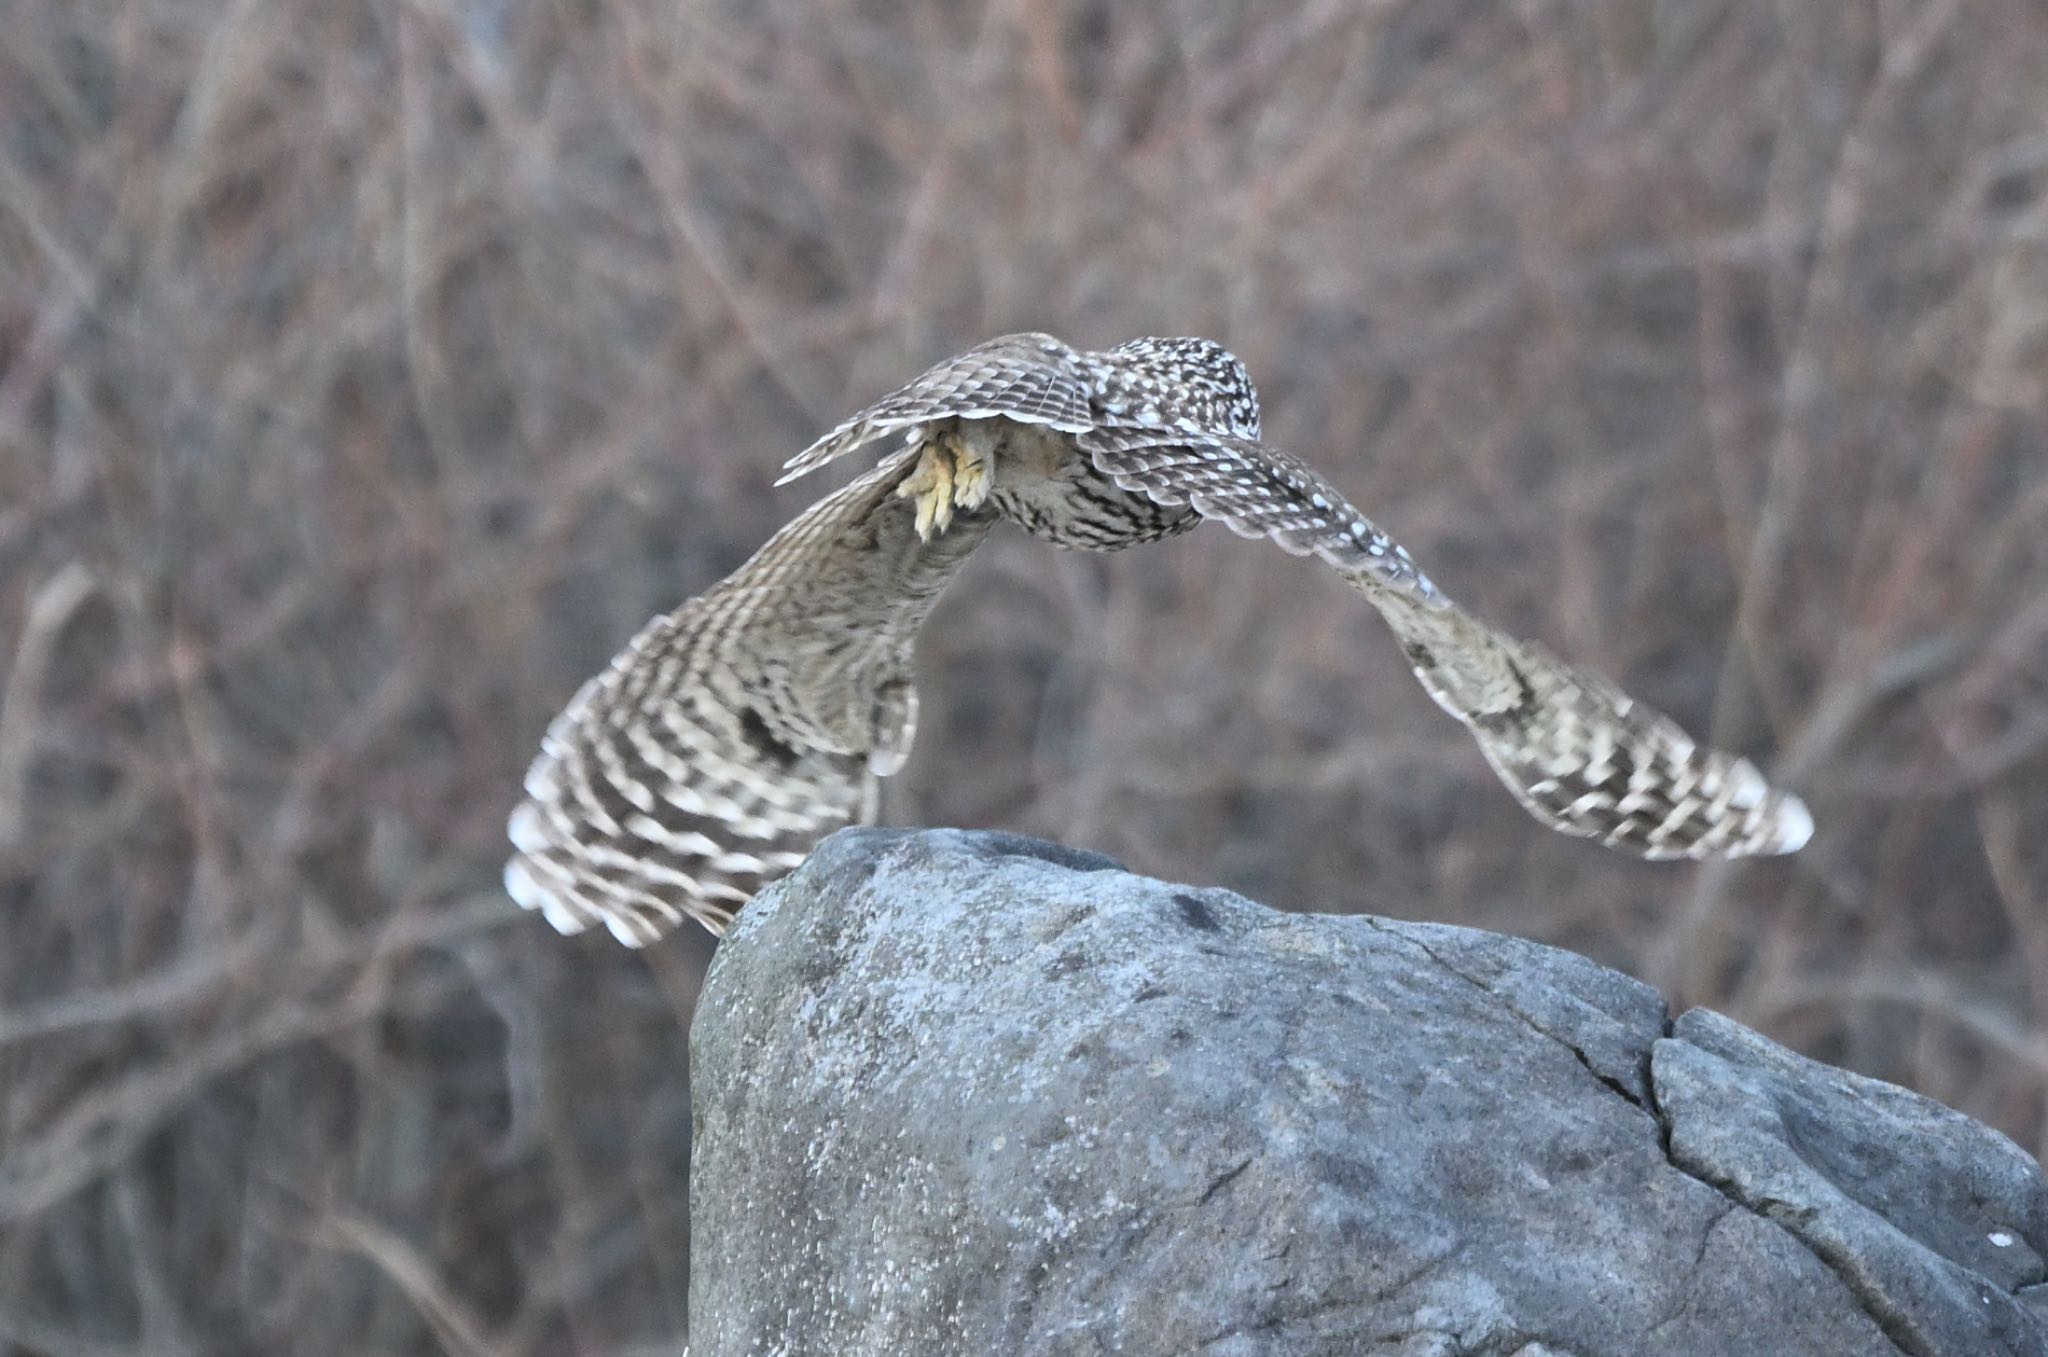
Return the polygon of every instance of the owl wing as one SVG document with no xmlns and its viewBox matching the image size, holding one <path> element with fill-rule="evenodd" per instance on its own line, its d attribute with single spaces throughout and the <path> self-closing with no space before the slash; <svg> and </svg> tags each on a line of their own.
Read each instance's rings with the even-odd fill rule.
<svg viewBox="0 0 2048 1357">
<path fill-rule="evenodd" d="M 1509 636 L 1459 607 L 1437 590 L 1406 552 L 1304 463 L 1256 441 L 1206 434 L 1196 438 L 1159 431 L 1095 429 L 1079 439 L 1098 469 L 1128 490 L 1168 505 L 1185 504 L 1243 536 L 1271 538 L 1293 554 L 1316 554 L 1368 597 L 1395 631 L 1417 676 L 1436 702 L 1471 731 L 1490 765 L 1527 809 L 1549 827 L 1646 858 L 1729 857 L 1792 852 L 1807 843 L 1814 824 L 1800 798 L 1772 788 L 1750 761 L 1698 744 L 1668 717 L 1634 700 L 1604 678 L 1565 664 L 1541 646 Z"/>
<path fill-rule="evenodd" d="M 787 483 L 890 432 L 946 418 L 988 418 L 998 416 L 1076 433 L 1092 425 L 1089 376 L 1077 351 L 1050 335 L 1022 332 L 993 339 L 942 362 L 844 422 L 785 463 L 785 473 L 777 484 Z"/>
<path fill-rule="evenodd" d="M 623 944 L 643 946 L 690 916 L 718 935 L 753 894 L 797 865 L 821 837 L 873 813 L 878 778 L 900 768 L 914 732 L 916 703 L 910 668 L 913 638 L 936 597 L 992 525 L 992 514 L 960 515 L 945 535 L 926 545 L 913 532 L 911 507 L 894 496 L 911 457 L 902 452 L 797 517 L 724 582 L 649 624 L 550 724 L 507 829 L 515 850 L 503 877 L 510 896 L 568 934 L 602 922 Z"/>
</svg>

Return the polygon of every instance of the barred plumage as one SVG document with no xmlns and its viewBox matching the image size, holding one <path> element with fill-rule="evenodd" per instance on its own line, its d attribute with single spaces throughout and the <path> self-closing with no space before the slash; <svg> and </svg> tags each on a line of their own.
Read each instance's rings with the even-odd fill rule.
<svg viewBox="0 0 2048 1357">
<path fill-rule="evenodd" d="M 1258 397 L 1241 362 L 1207 339 L 1138 339 L 1104 352 L 1079 351 L 1046 334 L 998 337 L 938 366 L 856 415 L 789 461 L 785 482 L 893 432 L 907 432 L 910 445 L 797 519 L 724 583 L 647 628 L 552 724 L 511 825 L 510 893 L 567 932 L 601 921 L 631 946 L 650 940 L 687 915 L 719 932 L 756 889 L 794 866 L 819 836 L 872 813 L 875 779 L 900 767 L 915 723 L 909 648 L 938 591 L 999 519 L 1062 547 L 1113 551 L 1184 531 L 1204 518 L 1328 563 L 1386 617 L 1427 692 L 1474 734 L 1488 762 L 1531 814 L 1552 828 L 1652 859 L 1794 852 L 1809 839 L 1813 822 L 1798 797 L 1772 789 L 1749 761 L 1696 744 L 1674 723 L 1614 687 L 1488 625 L 1443 596 L 1404 550 L 1304 463 L 1261 442 Z"/>
<path fill-rule="evenodd" d="M 991 513 L 959 518 L 939 542 L 921 542 L 895 492 L 913 458 L 898 454 L 794 520 L 726 580 L 645 628 L 551 723 L 508 828 L 516 851 L 504 873 L 509 894 L 568 934 L 601 922 L 624 944 L 641 946 L 690 916 L 717 934 L 757 889 L 793 868 L 818 840 L 843 825 L 872 817 L 877 778 L 897 771 L 909 751 L 917 710 L 909 660 L 915 633 L 941 590 L 996 521 Z"/>
</svg>

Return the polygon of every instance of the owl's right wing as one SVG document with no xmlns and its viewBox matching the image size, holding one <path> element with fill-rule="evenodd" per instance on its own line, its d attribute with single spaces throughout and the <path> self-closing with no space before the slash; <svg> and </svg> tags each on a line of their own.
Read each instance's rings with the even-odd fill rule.
<svg viewBox="0 0 2048 1357">
<path fill-rule="evenodd" d="M 1709 858 L 1792 852 L 1807 843 L 1814 825 L 1800 798 L 1771 787 L 1750 761 L 1697 743 L 1670 719 L 1599 676 L 1567 665 L 1539 645 L 1510 636 L 1456 605 L 1430 582 L 1406 551 L 1350 504 L 1329 482 L 1297 459 L 1253 439 L 1099 427 L 1078 440 L 1099 470 L 1128 490 L 1167 505 L 1187 505 L 1245 537 L 1268 537 L 1290 552 L 1321 557 L 1370 600 L 1396 633 L 1419 680 L 1439 706 L 1470 729 L 1491 767 L 1529 812 L 1551 828 L 1647 858 Z"/>
<path fill-rule="evenodd" d="M 797 517 L 725 581 L 648 625 L 550 724 L 507 828 L 515 850 L 503 875 L 509 895 L 567 934 L 601 923 L 627 946 L 644 945 L 691 917 L 718 935 L 752 895 L 796 866 L 820 838 L 847 824 L 872 818 L 878 779 L 900 768 L 915 728 L 915 695 L 910 668 L 913 637 L 939 593 L 991 527 L 992 514 L 958 515 L 950 531 L 927 545 L 912 530 L 912 507 L 894 494 L 912 459 L 901 452 Z"/>
<path fill-rule="evenodd" d="M 785 473 L 776 484 L 785 484 L 888 433 L 948 418 L 1004 418 L 1075 433 L 1091 427 L 1090 383 L 1080 355 L 1060 340 L 1043 333 L 1017 333 L 990 340 L 942 362 L 845 421 L 785 463 Z"/>
</svg>

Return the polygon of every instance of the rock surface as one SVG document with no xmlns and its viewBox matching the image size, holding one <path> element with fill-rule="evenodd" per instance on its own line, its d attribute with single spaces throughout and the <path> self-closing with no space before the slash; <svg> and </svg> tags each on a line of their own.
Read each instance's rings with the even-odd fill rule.
<svg viewBox="0 0 2048 1357">
<path fill-rule="evenodd" d="M 844 831 L 748 909 L 717 955 L 694 1020 L 691 1328 L 694 1357 L 952 1353 L 1636 1357 L 1640 1354 L 2048 1354 L 2048 1194 L 2035 1161 L 1998 1133 L 1919 1096 L 1803 1059 L 1709 1011 L 1668 1019 L 1656 992 L 1580 957 L 1524 941 L 1445 926 L 1278 913 L 1230 894 L 1132 877 L 1104 859 L 1002 834 Z"/>
</svg>

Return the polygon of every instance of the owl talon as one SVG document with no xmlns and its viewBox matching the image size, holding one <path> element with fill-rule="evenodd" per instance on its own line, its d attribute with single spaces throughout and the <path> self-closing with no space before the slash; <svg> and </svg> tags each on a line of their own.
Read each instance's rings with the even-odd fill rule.
<svg viewBox="0 0 2048 1357">
<path fill-rule="evenodd" d="M 922 446 L 918 463 L 895 491 L 898 497 L 916 500 L 915 528 L 921 540 L 928 541 L 951 525 L 956 507 L 972 512 L 987 501 L 993 479 L 988 458 L 954 431 L 927 440 Z"/>
<path fill-rule="evenodd" d="M 928 441 L 922 446 L 917 464 L 896 489 L 897 497 L 915 500 L 915 529 L 921 540 L 929 542 L 936 531 L 941 533 L 950 522 L 953 481 L 951 459 L 938 450 L 934 442 Z"/>
<path fill-rule="evenodd" d="M 941 439 L 953 462 L 952 503 L 960 509 L 971 511 L 980 507 L 987 501 L 992 485 L 992 466 L 987 456 L 955 432 Z"/>
</svg>

